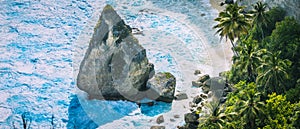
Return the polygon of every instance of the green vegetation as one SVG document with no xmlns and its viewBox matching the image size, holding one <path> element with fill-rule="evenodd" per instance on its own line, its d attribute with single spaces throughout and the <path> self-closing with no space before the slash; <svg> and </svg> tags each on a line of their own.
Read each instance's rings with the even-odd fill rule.
<svg viewBox="0 0 300 129">
<path fill-rule="evenodd" d="M 165 74 L 167 79 L 172 78 L 174 76 L 169 72 L 165 72 L 162 74 Z"/>
<path fill-rule="evenodd" d="M 240 6 L 236 3 L 232 4 L 230 4 L 226 7 L 225 11 L 219 13 L 219 17 L 214 20 L 219 22 L 220 23 L 212 28 L 218 28 L 217 32 L 220 36 L 222 40 L 223 37 L 229 38 L 229 39 L 231 42 L 233 48 L 235 48 L 235 46 L 233 42 L 235 38 L 241 38 L 239 37 L 243 34 L 246 34 L 250 25 L 248 17 L 250 16 L 241 12 L 245 8 L 242 6 Z M 236 54 L 237 54 L 235 50 L 234 52 Z"/>
<path fill-rule="evenodd" d="M 230 39 L 235 54 L 233 58 L 233 64 L 231 70 L 224 73 L 226 78 L 233 91 L 227 95 L 226 103 L 215 106 L 210 114 L 199 119 L 199 128 L 223 128 L 254 129 L 258 128 L 265 129 L 287 129 L 300 128 L 300 57 L 300 24 L 292 17 L 285 16 L 285 12 L 280 8 L 268 8 L 267 4 L 258 1 L 253 7 L 253 10 L 244 10 L 244 7 L 236 3 L 228 4 L 224 12 L 220 12 L 219 17 L 215 19 L 219 24 L 213 27 L 218 29 L 217 32 L 221 37 L 225 37 Z"/>
</svg>

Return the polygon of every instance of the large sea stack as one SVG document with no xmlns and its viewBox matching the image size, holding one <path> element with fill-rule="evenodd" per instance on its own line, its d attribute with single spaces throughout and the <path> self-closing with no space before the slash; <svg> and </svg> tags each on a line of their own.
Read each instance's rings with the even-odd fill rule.
<svg viewBox="0 0 300 129">
<path fill-rule="evenodd" d="M 127 25 L 124 22 L 116 12 L 110 5 L 107 5 L 102 12 L 99 20 L 94 29 L 94 33 L 90 42 L 84 58 L 81 63 L 79 73 L 77 79 L 77 84 L 78 88 L 88 93 L 90 99 L 124 100 L 134 101 L 138 101 L 151 94 L 154 90 L 147 85 L 147 81 L 154 75 L 154 65 L 149 62 L 146 56 L 146 50 L 139 44 L 137 39 L 133 36 L 131 28 Z"/>
<path fill-rule="evenodd" d="M 84 58 L 81 63 L 79 73 L 77 79 L 77 84 L 78 88 L 88 93 L 90 98 L 114 100 L 135 98 L 139 91 L 147 90 L 146 83 L 149 78 L 153 75 L 154 70 L 154 66 L 148 62 L 145 49 L 139 44 L 137 39 L 132 35 L 130 27 L 124 23 L 124 22 L 116 12 L 109 4 L 104 9 L 97 24 L 94 29 L 95 30 Z"/>
</svg>

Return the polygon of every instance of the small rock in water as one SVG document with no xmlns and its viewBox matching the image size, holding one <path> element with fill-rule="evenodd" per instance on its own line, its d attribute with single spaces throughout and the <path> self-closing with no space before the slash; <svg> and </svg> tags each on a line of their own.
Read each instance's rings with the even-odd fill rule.
<svg viewBox="0 0 300 129">
<path fill-rule="evenodd" d="M 180 115 L 176 115 L 178 114 L 174 115 L 174 118 L 180 118 Z"/>
<path fill-rule="evenodd" d="M 175 119 L 170 119 L 171 122 L 175 122 Z"/>
<path fill-rule="evenodd" d="M 204 12 L 203 14 L 202 12 L 201 16 L 205 16 Z"/>
<path fill-rule="evenodd" d="M 165 126 L 151 126 L 151 128 L 149 129 L 165 129 Z"/>
<path fill-rule="evenodd" d="M 184 115 L 184 119 L 186 123 L 198 123 L 198 121 L 199 115 L 198 115 L 195 113 L 188 113 Z"/>
<path fill-rule="evenodd" d="M 204 84 L 203 83 L 195 81 L 192 81 L 192 86 L 200 87 Z"/>
<path fill-rule="evenodd" d="M 154 102 L 148 102 L 147 105 L 149 106 L 153 106 L 154 104 Z"/>
<path fill-rule="evenodd" d="M 160 124 L 164 122 L 164 118 L 163 115 L 161 115 L 157 118 L 156 123 L 159 124 Z"/>
<path fill-rule="evenodd" d="M 210 76 L 207 74 L 202 76 L 198 79 L 198 81 L 203 83 L 207 80 L 210 79 Z"/>
<path fill-rule="evenodd" d="M 190 108 L 191 106 L 192 108 L 197 106 L 195 103 L 191 102 L 189 104 Z"/>
<path fill-rule="evenodd" d="M 199 95 L 193 98 L 193 103 L 198 104 L 202 101 L 201 95 L 200 97 Z"/>
<path fill-rule="evenodd" d="M 201 73 L 201 71 L 199 70 L 195 70 L 194 75 L 202 74 Z"/>
<path fill-rule="evenodd" d="M 204 98 L 202 99 L 207 99 L 208 97 L 208 95 L 204 94 L 200 94 L 200 97 Z"/>
<path fill-rule="evenodd" d="M 186 93 L 180 93 L 175 96 L 176 100 L 181 100 L 188 99 L 188 97 Z"/>
</svg>

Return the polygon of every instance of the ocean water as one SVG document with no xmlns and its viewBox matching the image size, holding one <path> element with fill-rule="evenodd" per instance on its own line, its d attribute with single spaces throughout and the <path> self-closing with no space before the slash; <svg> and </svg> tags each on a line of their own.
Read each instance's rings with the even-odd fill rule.
<svg viewBox="0 0 300 129">
<path fill-rule="evenodd" d="M 210 28 L 214 25 L 213 19 L 218 13 L 211 8 L 208 0 L 79 0 L 54 1 L 46 0 L 0 0 L 0 96 L 0 128 L 4 129 L 13 127 L 22 128 L 21 114 L 25 114 L 26 118 L 31 120 L 31 128 L 102 128 L 148 128 L 153 124 L 152 120 L 157 116 L 176 110 L 176 103 L 170 104 L 158 102 L 152 107 L 143 104 L 140 109 L 135 103 L 124 101 L 85 100 L 86 95 L 76 88 L 76 77 L 80 63 L 87 48 L 95 24 L 98 19 L 103 7 L 107 4 L 112 5 L 129 26 L 143 29 L 144 35 L 135 35 L 146 50 L 150 62 L 154 64 L 156 72 L 165 71 L 170 72 L 175 75 L 177 83 L 176 92 L 185 91 L 191 84 L 191 73 L 196 69 L 200 69 L 206 73 L 213 73 L 214 68 L 206 47 L 220 45 L 219 39 L 214 35 L 214 31 Z M 164 125 L 170 128 L 175 128 L 178 124 L 182 124 L 183 118 L 172 124 Z"/>
</svg>

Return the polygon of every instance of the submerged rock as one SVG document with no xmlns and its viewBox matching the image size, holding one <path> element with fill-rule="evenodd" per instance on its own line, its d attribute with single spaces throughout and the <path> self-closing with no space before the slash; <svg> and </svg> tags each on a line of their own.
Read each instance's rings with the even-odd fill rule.
<svg viewBox="0 0 300 129">
<path fill-rule="evenodd" d="M 143 96 L 139 92 L 147 90 L 146 83 L 149 78 L 153 75 L 154 67 L 148 60 L 146 56 L 146 50 L 139 44 L 137 39 L 132 35 L 130 27 L 124 23 L 124 22 L 111 6 L 107 5 L 104 9 L 97 24 L 94 29 L 94 33 L 89 43 L 89 46 L 83 59 L 80 66 L 79 73 L 77 77 L 77 84 L 78 88 L 88 93 L 90 98 L 115 100 L 124 99 L 132 101 L 143 98 Z"/>
<path fill-rule="evenodd" d="M 148 97 L 146 98 L 154 99 L 160 101 L 168 102 L 172 102 L 175 97 L 174 97 L 176 82 L 176 78 L 170 73 L 166 72 L 162 73 L 161 72 L 154 75 L 153 78 L 149 79 L 147 83 L 147 87 L 151 88 L 150 89 L 146 96 Z"/>
</svg>

